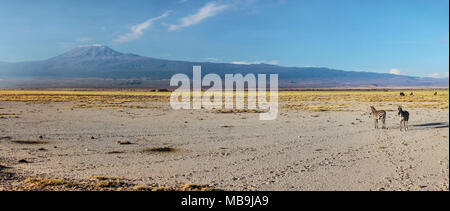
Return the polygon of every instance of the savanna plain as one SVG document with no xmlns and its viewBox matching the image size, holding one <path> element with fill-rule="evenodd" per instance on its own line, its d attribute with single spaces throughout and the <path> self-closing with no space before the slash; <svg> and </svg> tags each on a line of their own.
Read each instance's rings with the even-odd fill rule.
<svg viewBox="0 0 450 211">
<path fill-rule="evenodd" d="M 449 190 L 449 90 L 379 91 L 279 91 L 279 112 L 276 121 L 259 121 L 260 110 L 237 109 L 195 110 L 173 110 L 170 106 L 170 91 L 100 91 L 0 90 L 0 190 L 129 190 L 142 191 L 175 190 L 245 190 L 424 190 Z M 370 106 L 387 112 L 386 129 L 375 129 Z M 410 113 L 409 131 L 400 131 L 400 118 L 397 113 L 398 105 Z"/>
</svg>

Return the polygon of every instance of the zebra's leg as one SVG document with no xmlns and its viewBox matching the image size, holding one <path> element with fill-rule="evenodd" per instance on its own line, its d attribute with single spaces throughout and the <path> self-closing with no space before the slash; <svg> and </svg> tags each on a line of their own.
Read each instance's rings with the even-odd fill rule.
<svg viewBox="0 0 450 211">
<path fill-rule="evenodd" d="M 407 132 L 409 129 L 408 125 L 408 121 L 405 121 L 405 126 Z"/>
<path fill-rule="evenodd" d="M 400 131 L 402 131 L 403 127 L 403 120 L 401 120 L 400 123 Z"/>
<path fill-rule="evenodd" d="M 375 130 L 376 129 L 378 128 L 378 119 L 374 119 Z"/>
<path fill-rule="evenodd" d="M 386 129 L 386 120 L 384 117 L 382 120 L 382 125 L 383 123 L 382 129 Z"/>
</svg>

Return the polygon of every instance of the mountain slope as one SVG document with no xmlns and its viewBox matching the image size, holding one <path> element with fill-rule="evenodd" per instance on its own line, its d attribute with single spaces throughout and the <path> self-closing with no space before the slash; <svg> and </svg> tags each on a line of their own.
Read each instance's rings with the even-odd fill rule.
<svg viewBox="0 0 450 211">
<path fill-rule="evenodd" d="M 321 87 L 344 86 L 433 86 L 443 86 L 448 85 L 448 79 L 441 79 L 423 78 L 385 74 L 336 70 L 325 68 L 308 68 L 286 67 L 264 64 L 244 65 L 216 63 L 174 61 L 144 57 L 132 54 L 126 54 L 115 51 L 107 46 L 95 45 L 77 47 L 64 54 L 46 60 L 40 61 L 13 63 L 0 63 L 0 78 L 9 79 L 48 80 L 52 81 L 59 80 L 71 80 L 83 78 L 95 78 L 101 80 L 122 80 L 147 81 L 148 83 L 132 83 L 136 86 L 162 80 L 167 81 L 173 74 L 182 73 L 192 76 L 192 65 L 202 65 L 202 74 L 215 73 L 221 75 L 235 73 L 243 73 L 268 74 L 275 73 L 279 74 L 280 87 Z M 130 85 L 125 82 L 125 87 Z M 83 87 L 83 83 L 78 85 Z M 84 86 L 89 87 L 89 83 Z"/>
</svg>

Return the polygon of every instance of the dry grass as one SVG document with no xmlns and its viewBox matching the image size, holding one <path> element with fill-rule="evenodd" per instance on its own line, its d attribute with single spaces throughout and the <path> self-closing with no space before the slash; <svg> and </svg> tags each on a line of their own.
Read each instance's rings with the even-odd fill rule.
<svg viewBox="0 0 450 211">
<path fill-rule="evenodd" d="M 279 92 L 279 102 L 283 103 L 282 108 L 293 110 L 322 111 L 338 111 L 357 110 L 361 103 L 374 104 L 379 105 L 387 110 L 395 110 L 397 105 L 401 105 L 405 108 L 425 108 L 448 109 L 449 103 L 449 90 L 444 90 L 438 91 L 438 96 L 433 95 L 435 91 L 425 90 L 420 91 L 414 91 L 414 95 L 400 96 L 400 91 L 295 91 Z M 402 92 L 409 93 L 408 91 L 404 91 Z"/>
<path fill-rule="evenodd" d="M 345 104 L 341 104 L 337 105 L 284 105 L 283 108 L 293 110 L 298 110 L 317 111 L 344 111 L 351 107 L 350 106 Z"/>
<path fill-rule="evenodd" d="M 151 108 L 147 106 L 133 105 L 129 105 L 111 104 L 89 104 L 91 105 L 83 104 L 78 104 L 72 107 L 73 108 L 82 108 L 86 109 L 95 108 L 118 108 L 139 109 L 146 109 Z"/>
<path fill-rule="evenodd" d="M 100 181 L 110 180 L 112 178 L 105 176 L 92 176 L 88 179 Z"/>
<path fill-rule="evenodd" d="M 9 136 L 2 136 L 1 138 L 0 136 L 0 140 L 10 140 L 13 138 Z"/>
<path fill-rule="evenodd" d="M 13 113 L 0 113 L 0 119 L 16 118 L 20 118 L 17 114 Z"/>
<path fill-rule="evenodd" d="M 179 152 L 180 150 L 175 148 L 167 147 L 153 147 L 151 148 L 147 148 L 132 150 L 127 151 L 123 150 L 118 150 L 106 152 L 106 154 L 117 154 L 134 153 L 152 154 L 154 153 L 172 153 Z M 130 144 L 132 144 L 131 142 Z M 127 145 L 126 143 L 125 145 Z"/>
<path fill-rule="evenodd" d="M 123 154 L 127 152 L 124 151 L 111 151 L 109 152 L 105 153 L 107 154 Z"/>
<path fill-rule="evenodd" d="M 128 184 L 130 183 L 125 182 L 118 178 L 113 178 L 102 176 L 94 176 L 90 179 L 95 181 L 95 189 L 103 190 L 108 189 L 119 189 L 127 188 L 132 185 Z"/>
<path fill-rule="evenodd" d="M 28 185 L 24 188 L 26 189 L 33 190 L 39 190 L 47 188 L 52 188 L 64 186 L 71 186 L 76 185 L 72 183 L 64 180 L 59 179 L 45 178 L 29 178 L 24 181 L 24 183 Z"/>
<path fill-rule="evenodd" d="M 94 177 L 90 179 L 82 181 L 73 181 L 65 179 L 53 178 L 31 178 L 25 179 L 22 183 L 23 185 L 15 188 L 15 190 L 21 190 L 32 191 L 36 190 L 38 191 L 47 190 L 58 191 L 65 190 L 63 191 L 72 190 L 91 190 L 102 191 L 117 190 L 121 190 L 129 188 L 131 184 L 124 182 L 119 179 L 115 178 L 110 178 Z"/>
<path fill-rule="evenodd" d="M 129 145 L 134 144 L 128 141 L 118 141 L 117 144 L 122 145 Z"/>
<path fill-rule="evenodd" d="M 168 187 L 162 186 L 163 187 L 153 186 L 147 186 L 145 185 L 141 186 L 137 186 L 133 187 L 133 190 L 136 191 L 219 191 L 219 189 L 214 188 L 207 185 L 186 184 L 185 184 L 184 185 L 172 187 Z"/>
<path fill-rule="evenodd" d="M 432 102 L 430 103 L 423 103 L 409 104 L 404 108 L 424 108 L 441 109 L 449 109 L 449 103 L 447 102 Z"/>
<path fill-rule="evenodd" d="M 169 147 L 156 147 L 154 148 L 146 148 L 139 151 L 142 153 L 167 153 L 179 151 L 177 149 Z"/>
<path fill-rule="evenodd" d="M 171 92 L 156 92 L 134 91 L 53 91 L 31 90 L 0 90 L 0 101 L 32 102 L 40 103 L 51 102 L 88 102 L 93 101 L 104 102 L 108 101 L 115 102 L 137 102 L 160 101 L 163 99 L 169 99 Z"/>
<path fill-rule="evenodd" d="M 38 103 L 40 104 L 62 102 L 72 102 L 79 103 L 69 108 L 74 109 L 108 108 L 117 109 L 142 109 L 157 108 L 142 105 L 128 104 L 131 103 L 160 102 L 169 102 L 171 92 L 141 92 L 137 91 L 133 92 L 129 91 L 48 91 L 30 90 L 26 91 L 22 90 L 0 90 L 0 101 L 20 102 L 24 102 L 28 104 L 34 104 Z M 0 114 L 0 118 L 18 118 L 18 116 L 8 116 Z"/>
<path fill-rule="evenodd" d="M 279 91 L 278 98 L 281 105 L 282 103 L 282 108 L 294 110 L 323 111 L 339 111 L 352 110 L 361 103 L 385 103 L 390 104 L 395 107 L 395 105 L 402 105 L 406 108 L 424 108 L 445 109 L 449 108 L 449 90 L 439 90 L 436 96 L 432 90 L 413 91 L 414 95 L 400 96 L 399 92 L 410 93 L 410 91 L 404 90 L 402 91 Z M 129 109 L 143 109 L 151 107 L 129 103 L 164 102 L 169 102 L 170 98 L 171 92 L 133 91 L 54 91 L 24 90 L 0 90 L 0 101 L 7 101 L 33 103 L 74 102 L 80 103 L 71 108 L 106 108 Z M 266 111 L 254 109 L 218 109 L 213 111 L 217 113 L 261 113 Z M 0 114 L 0 118 L 16 118 L 19 116 L 6 113 Z M 247 100 L 247 94 L 245 101 Z"/>
<path fill-rule="evenodd" d="M 50 143 L 47 141 L 43 141 L 27 140 L 13 140 L 9 142 L 11 142 L 12 143 L 17 144 L 32 145 L 36 145 L 46 144 Z"/>
<path fill-rule="evenodd" d="M 0 115 L 17 115 L 14 113 L 0 113 Z"/>
<path fill-rule="evenodd" d="M 439 91 L 438 95 L 434 97 L 434 91 L 426 90 L 419 91 L 414 91 L 414 96 L 400 96 L 399 93 L 403 91 L 288 91 L 279 93 L 279 97 L 280 101 L 285 102 L 298 102 L 309 101 L 332 102 L 340 101 L 369 102 L 437 102 L 448 101 L 449 97 L 449 91 L 447 90 Z"/>
<path fill-rule="evenodd" d="M 263 113 L 267 111 L 256 109 L 214 109 L 213 112 L 216 113 Z"/>
<path fill-rule="evenodd" d="M 154 191 L 173 191 L 174 189 L 167 187 L 156 187 L 143 185 L 141 186 L 137 186 L 133 187 L 133 190 L 136 191 L 143 191 L 147 192 Z"/>
<path fill-rule="evenodd" d="M 55 191 L 77 191 L 82 190 L 105 191 L 217 191 L 219 190 L 208 185 L 203 185 L 189 184 L 170 186 L 161 186 L 156 184 L 150 185 L 136 185 L 119 178 L 103 176 L 92 176 L 86 180 L 79 180 L 79 181 L 55 178 L 46 178 L 36 177 L 28 178 L 22 181 L 21 184 L 13 188 L 13 190 L 26 191 L 44 191 L 48 190 Z"/>
<path fill-rule="evenodd" d="M 18 116 L 0 116 L 0 119 L 17 119 L 21 117 Z"/>
<path fill-rule="evenodd" d="M 186 184 L 180 188 L 182 189 L 180 190 L 185 191 L 218 191 L 218 189 L 210 187 L 211 186 L 205 185 L 188 184 Z"/>
</svg>

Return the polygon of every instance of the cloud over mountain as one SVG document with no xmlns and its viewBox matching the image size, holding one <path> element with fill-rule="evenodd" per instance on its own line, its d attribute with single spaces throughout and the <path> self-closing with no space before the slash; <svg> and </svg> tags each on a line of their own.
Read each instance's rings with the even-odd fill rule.
<svg viewBox="0 0 450 211">
<path fill-rule="evenodd" d="M 159 16 L 152 18 L 149 19 L 144 22 L 137 24 L 131 27 L 131 31 L 130 32 L 119 36 L 115 41 L 119 43 L 123 43 L 138 39 L 139 38 L 144 35 L 144 30 L 145 30 L 152 26 L 154 23 L 155 22 L 161 19 L 168 17 L 171 11 L 168 11 Z"/>
</svg>

